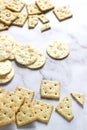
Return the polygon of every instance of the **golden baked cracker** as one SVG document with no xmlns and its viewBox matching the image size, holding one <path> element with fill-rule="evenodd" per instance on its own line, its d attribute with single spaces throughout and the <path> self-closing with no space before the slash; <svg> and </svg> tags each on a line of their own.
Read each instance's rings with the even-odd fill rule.
<svg viewBox="0 0 87 130">
<path fill-rule="evenodd" d="M 85 101 L 84 97 L 85 98 L 84 95 L 84 94 L 76 92 L 72 92 L 71 94 L 74 99 L 83 107 L 84 107 L 84 99 Z"/>
<path fill-rule="evenodd" d="M 54 6 L 50 0 L 36 0 L 36 3 L 38 7 L 42 12 L 46 12 L 53 9 L 54 7 Z"/>
<path fill-rule="evenodd" d="M 35 113 L 37 117 L 37 120 L 43 122 L 44 123 L 48 123 L 51 117 L 52 112 L 53 108 L 53 106 L 45 102 L 39 100 L 35 100 L 34 103 L 34 105 L 36 109 L 35 108 Z"/>
<path fill-rule="evenodd" d="M 30 29 L 35 28 L 38 23 L 38 16 L 36 15 L 31 15 L 33 16 L 28 16 L 28 28 Z"/>
<path fill-rule="evenodd" d="M 12 110 L 13 105 L 10 104 L 9 106 L 9 104 L 5 106 L 4 107 L 0 105 L 0 126 L 2 126 L 10 124 L 14 122 L 15 122 L 15 113 L 13 109 Z"/>
<path fill-rule="evenodd" d="M 9 24 L 10 26 L 12 22 L 17 18 L 17 14 L 13 12 L 9 11 L 11 10 L 5 9 L 1 9 L 0 12 L 0 21 L 4 23 L 9 26 Z"/>
<path fill-rule="evenodd" d="M 43 32 L 51 29 L 51 27 L 49 23 L 44 23 L 46 24 L 43 24 L 41 28 L 41 32 Z"/>
<path fill-rule="evenodd" d="M 30 4 L 26 5 L 26 7 L 28 15 L 34 15 L 41 14 L 41 12 L 35 3 Z"/>
<path fill-rule="evenodd" d="M 35 108 L 33 104 L 29 102 L 25 103 L 21 106 L 21 107 L 19 111 L 17 112 L 16 117 L 16 123 L 18 126 L 22 126 L 30 123 L 36 120 L 37 118 L 35 112 Z"/>
<path fill-rule="evenodd" d="M 8 104 L 13 104 L 13 108 L 15 113 L 19 110 L 24 101 L 24 97 L 20 94 L 9 91 L 10 92 L 7 92 L 5 96 L 3 96 L 5 97 L 1 99 L 1 102 L 3 106 L 6 106 Z"/>
<path fill-rule="evenodd" d="M 67 120 L 70 121 L 74 118 L 74 115 L 72 109 L 72 101 L 70 97 L 68 96 L 66 96 L 66 97 L 62 99 L 56 107 L 57 108 L 55 108 L 58 113 Z"/>
<path fill-rule="evenodd" d="M 38 50 L 36 49 L 35 48 L 35 52 L 37 59 L 33 64 L 29 65 L 26 66 L 30 69 L 38 69 L 44 66 L 45 62 L 46 62 L 46 58 L 44 54 Z"/>
<path fill-rule="evenodd" d="M 43 24 L 50 22 L 49 21 L 47 17 L 46 18 L 45 14 L 42 14 L 38 16 L 38 17 Z"/>
<path fill-rule="evenodd" d="M 18 87 L 20 86 L 16 87 L 15 92 L 15 93 L 19 93 L 20 94 L 27 98 L 28 98 L 29 101 L 33 101 L 32 100 L 34 96 L 34 91 L 23 87 Z"/>
<path fill-rule="evenodd" d="M 5 61 L 0 62 L 0 76 L 6 75 L 7 74 L 11 71 L 12 67 L 11 62 L 9 60 L 5 60 Z"/>
<path fill-rule="evenodd" d="M 55 59 L 63 59 L 69 55 L 70 51 L 70 50 L 67 44 L 63 42 L 59 41 L 52 41 L 47 47 L 47 52 L 49 56 Z"/>
<path fill-rule="evenodd" d="M 55 15 L 59 21 L 63 21 L 64 20 L 72 17 L 73 16 L 71 12 L 70 11 L 67 6 L 63 6 L 61 7 L 60 7 L 56 9 L 53 11 Z"/>
<path fill-rule="evenodd" d="M 22 13 L 18 14 L 18 16 L 16 20 L 12 23 L 13 25 L 23 27 L 23 26 L 25 23 L 27 19 L 27 14 L 23 14 Z"/>
<path fill-rule="evenodd" d="M 42 98 L 56 99 L 58 99 L 60 98 L 60 82 L 48 80 L 43 80 L 42 79 L 41 84 L 40 94 Z"/>
<path fill-rule="evenodd" d="M 0 100 L 3 96 L 4 94 L 5 96 L 6 92 L 4 88 L 0 88 Z"/>
<path fill-rule="evenodd" d="M 16 12 L 20 12 L 24 7 L 25 5 L 23 1 L 19 0 L 10 0 L 6 6 L 7 8 L 11 10 Z"/>
<path fill-rule="evenodd" d="M 1 22 L 0 23 L 0 31 L 7 30 L 8 30 L 9 26 L 8 26 L 5 24 Z"/>
<path fill-rule="evenodd" d="M 7 75 L 1 76 L 0 77 L 0 85 L 3 84 L 5 84 L 11 81 L 14 76 L 14 72 L 15 74 L 13 66 L 11 70 Z"/>
<path fill-rule="evenodd" d="M 15 54 L 15 60 L 20 64 L 25 65 L 29 65 L 35 62 L 37 58 L 36 57 L 33 49 L 32 46 L 31 46 L 28 44 L 18 44 Z"/>
</svg>

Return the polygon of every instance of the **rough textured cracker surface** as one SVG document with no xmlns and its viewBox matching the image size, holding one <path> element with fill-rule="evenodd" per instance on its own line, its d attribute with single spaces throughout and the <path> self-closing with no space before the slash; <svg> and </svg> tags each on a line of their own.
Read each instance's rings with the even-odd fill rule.
<svg viewBox="0 0 87 130">
<path fill-rule="evenodd" d="M 58 113 L 67 120 L 70 121 L 74 118 L 74 115 L 72 109 L 72 101 L 70 97 L 68 96 L 64 98 L 63 98 L 56 107 L 57 108 L 55 108 Z"/>
<path fill-rule="evenodd" d="M 20 0 L 10 0 L 10 1 L 6 6 L 7 8 L 11 10 L 16 12 L 20 12 L 23 8 L 25 4 Z"/>
<path fill-rule="evenodd" d="M 47 47 L 47 51 L 48 55 L 55 59 L 62 59 L 68 56 L 70 51 L 68 45 L 65 43 L 58 41 L 54 41 L 50 43 Z"/>
<path fill-rule="evenodd" d="M 7 30 L 9 27 L 5 24 L 1 22 L 0 23 L 0 31 Z"/>
<path fill-rule="evenodd" d="M 9 11 L 11 10 L 6 9 L 2 9 L 0 12 L 0 21 L 6 24 L 7 25 L 11 25 L 12 22 L 17 18 L 17 14 L 13 12 Z"/>
<path fill-rule="evenodd" d="M 31 4 L 26 5 L 26 7 L 28 15 L 34 15 L 41 14 L 41 12 L 35 3 Z"/>
<path fill-rule="evenodd" d="M 38 69 L 42 67 L 45 63 L 46 62 L 46 58 L 45 55 L 38 50 L 36 48 L 35 52 L 37 59 L 38 60 L 34 61 L 36 62 L 31 65 L 26 66 L 31 69 Z"/>
<path fill-rule="evenodd" d="M 41 28 L 41 32 L 43 32 L 51 29 L 51 27 L 49 23 L 44 23 L 46 24 L 43 24 Z"/>
<path fill-rule="evenodd" d="M 83 107 L 84 105 L 84 99 L 85 101 L 84 97 L 85 98 L 84 94 L 76 92 L 72 92 L 71 94 L 74 99 Z"/>
<path fill-rule="evenodd" d="M 8 60 L 0 62 L 0 76 L 6 75 L 7 74 L 11 71 L 12 67 L 11 62 Z"/>
<path fill-rule="evenodd" d="M 48 18 L 44 15 L 46 14 L 42 14 L 38 16 L 41 22 L 44 24 L 49 22 Z"/>
<path fill-rule="evenodd" d="M 35 108 L 32 103 L 28 102 L 26 103 L 25 103 L 21 106 L 20 110 L 16 115 L 16 123 L 18 126 L 22 126 L 30 123 L 36 120 L 37 118 L 35 114 Z"/>
<path fill-rule="evenodd" d="M 20 64 L 25 65 L 29 65 L 35 62 L 36 61 L 36 57 L 32 47 L 27 44 L 19 44 L 16 50 L 15 55 L 15 60 Z"/>
<path fill-rule="evenodd" d="M 18 87 L 20 86 L 16 87 L 15 92 L 15 93 L 19 93 L 20 94 L 27 98 L 28 98 L 29 101 L 33 101 L 32 100 L 34 96 L 34 91 L 23 87 Z"/>
<path fill-rule="evenodd" d="M 12 80 L 12 79 L 14 76 L 14 68 L 12 66 L 12 70 L 11 70 L 9 74 L 8 72 L 8 74 L 4 76 L 0 76 L 0 85 L 3 84 L 7 83 Z"/>
<path fill-rule="evenodd" d="M 43 122 L 44 123 L 48 123 L 51 117 L 52 112 L 53 108 L 53 106 L 45 102 L 39 100 L 35 100 L 34 103 L 35 108 L 36 107 L 35 111 L 37 118 L 37 120 Z"/>
<path fill-rule="evenodd" d="M 42 12 L 46 12 L 53 9 L 54 7 L 54 6 L 51 2 L 50 0 L 36 0 L 36 3 L 39 8 Z"/>
<path fill-rule="evenodd" d="M 40 94 L 42 98 L 56 99 L 59 99 L 60 97 L 60 82 L 47 80 L 42 80 L 41 83 Z"/>
<path fill-rule="evenodd" d="M 38 23 L 38 16 L 36 15 L 31 15 L 33 16 L 29 16 L 28 19 L 28 28 L 30 29 L 35 28 Z"/>
<path fill-rule="evenodd" d="M 27 19 L 27 14 L 21 14 L 23 13 L 19 14 L 18 13 L 18 18 L 11 24 L 22 27 L 26 21 Z"/>
<path fill-rule="evenodd" d="M 73 16 L 69 9 L 67 8 L 69 7 L 64 6 L 59 8 L 58 8 L 53 11 L 55 15 L 59 21 L 63 21 L 64 20 L 72 17 Z"/>
</svg>

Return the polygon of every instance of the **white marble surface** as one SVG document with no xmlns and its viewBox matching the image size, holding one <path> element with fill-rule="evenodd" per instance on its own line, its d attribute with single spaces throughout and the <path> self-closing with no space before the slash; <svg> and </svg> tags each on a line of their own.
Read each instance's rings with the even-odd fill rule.
<svg viewBox="0 0 87 130">
<path fill-rule="evenodd" d="M 39 122 L 32 123 L 19 128 L 17 128 L 15 124 L 7 125 L 9 126 L 0 127 L 0 130 L 75 130 L 87 130 L 87 13 L 87 1 L 85 0 L 52 0 L 53 4 L 54 3 L 55 7 L 59 7 L 62 5 L 66 5 L 69 7 L 73 14 L 73 18 L 60 22 L 58 21 L 52 12 L 52 11 L 46 14 L 50 20 L 52 29 L 43 33 L 40 32 L 41 25 L 40 21 L 39 23 L 35 29 L 31 30 L 30 31 L 27 27 L 27 21 L 23 28 L 13 27 L 9 27 L 11 28 L 7 31 L 0 32 L 0 34 L 8 34 L 12 35 L 15 39 L 17 41 L 24 43 L 30 43 L 34 45 L 39 49 L 46 54 L 46 59 L 47 57 L 46 63 L 44 67 L 38 70 L 33 71 L 26 68 L 23 68 L 19 66 L 14 62 L 12 62 L 13 65 L 15 69 L 15 76 L 13 80 L 9 83 L 5 85 L 1 86 L 7 89 L 5 90 L 14 90 L 16 86 L 22 86 L 28 88 L 29 88 L 35 91 L 35 99 L 40 99 L 40 83 L 42 79 L 54 80 L 62 82 L 61 83 L 61 99 L 65 96 L 70 94 L 73 91 L 81 92 L 85 94 L 85 103 L 84 108 L 81 108 L 73 99 L 73 110 L 75 115 L 74 119 L 70 122 L 68 122 L 55 112 L 55 109 L 53 112 L 50 120 L 48 124 L 47 125 Z M 63 40 L 69 44 L 70 50 L 70 54 L 66 59 L 59 61 L 54 60 L 49 57 L 46 53 L 46 47 L 50 41 L 56 40 L 54 39 Z M 43 100 L 49 103 L 54 105 L 54 107 L 57 105 L 58 101 L 52 100 Z M 35 0 L 25 0 L 26 3 L 31 3 Z"/>
</svg>

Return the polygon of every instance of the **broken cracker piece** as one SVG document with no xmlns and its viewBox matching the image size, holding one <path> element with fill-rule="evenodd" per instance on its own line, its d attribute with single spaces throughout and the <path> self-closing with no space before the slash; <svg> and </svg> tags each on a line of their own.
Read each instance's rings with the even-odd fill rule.
<svg viewBox="0 0 87 130">
<path fill-rule="evenodd" d="M 41 28 L 41 32 L 43 32 L 51 29 L 51 27 L 49 23 L 45 23 L 47 24 L 43 24 Z"/>
<path fill-rule="evenodd" d="M 84 102 L 85 98 L 84 100 L 84 94 L 75 92 L 72 92 L 71 94 L 74 99 L 83 107 L 84 106 Z"/>
<path fill-rule="evenodd" d="M 55 108 L 58 113 L 67 120 L 70 121 L 74 118 L 74 115 L 72 111 L 72 101 L 70 97 L 68 96 L 66 96 L 66 97 L 62 99 L 56 107 L 57 108 Z"/>
</svg>

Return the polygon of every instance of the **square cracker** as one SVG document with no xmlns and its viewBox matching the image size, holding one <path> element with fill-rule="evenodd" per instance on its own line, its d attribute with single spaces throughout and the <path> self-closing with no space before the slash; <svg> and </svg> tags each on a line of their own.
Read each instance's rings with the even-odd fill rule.
<svg viewBox="0 0 87 130">
<path fill-rule="evenodd" d="M 56 107 L 57 108 L 55 108 L 58 113 L 67 120 L 70 121 L 73 119 L 74 115 L 72 109 L 72 101 L 70 97 L 68 96 L 66 96 L 66 97 L 62 99 Z"/>
<path fill-rule="evenodd" d="M 30 99 L 29 100 L 29 101 L 33 101 L 32 100 L 34 96 L 34 91 L 26 88 L 21 87 L 17 86 L 19 87 L 16 87 L 15 92 L 16 93 L 20 94 L 26 98 Z"/>
<path fill-rule="evenodd" d="M 14 13 L 7 9 L 3 9 L 1 10 L 0 11 L 0 21 L 6 24 L 7 25 L 11 25 L 12 22 L 17 18 L 17 14 Z"/>
<path fill-rule="evenodd" d="M 44 24 L 49 22 L 48 18 L 43 14 L 42 14 L 38 16 L 41 22 Z"/>
<path fill-rule="evenodd" d="M 7 105 L 3 107 L 4 106 L 0 105 L 0 126 L 2 126 L 10 124 L 14 122 L 15 122 L 15 113 L 13 109 L 12 110 L 13 105 L 12 104 L 8 105 L 10 104 Z"/>
<path fill-rule="evenodd" d="M 49 23 L 44 23 L 46 24 L 43 24 L 41 28 L 41 32 L 43 32 L 51 29 L 51 27 Z"/>
<path fill-rule="evenodd" d="M 41 11 L 40 10 L 35 3 L 31 4 L 26 5 L 26 7 L 28 15 L 34 15 L 41 14 Z"/>
<path fill-rule="evenodd" d="M 7 30 L 8 30 L 9 26 L 8 26 L 5 24 L 1 22 L 0 23 L 0 31 Z"/>
<path fill-rule="evenodd" d="M 18 126 L 22 126 L 26 124 L 30 123 L 36 120 L 37 118 L 35 112 L 35 108 L 33 104 L 29 102 L 27 102 L 23 104 L 18 112 L 17 111 L 16 118 L 16 123 Z"/>
<path fill-rule="evenodd" d="M 55 15 L 59 21 L 63 21 L 64 20 L 72 17 L 73 16 L 71 12 L 70 11 L 67 6 L 63 6 L 59 8 L 58 8 L 53 11 Z"/>
<path fill-rule="evenodd" d="M 9 91 L 11 92 L 7 92 L 2 98 L 1 100 L 0 98 L 0 104 L 3 106 L 5 106 L 9 104 L 9 105 L 12 104 L 13 104 L 14 112 L 16 113 L 19 109 L 21 105 L 22 105 L 24 101 L 24 97 L 23 96 L 19 94 L 14 94 L 16 93 Z"/>
<path fill-rule="evenodd" d="M 51 2 L 50 0 L 36 0 L 36 3 L 38 7 L 42 12 L 46 12 L 53 9 L 54 7 L 54 6 Z"/>
<path fill-rule="evenodd" d="M 11 10 L 16 12 L 20 12 L 23 8 L 25 6 L 24 2 L 23 2 L 20 0 L 9 0 L 11 1 L 7 3 L 9 4 L 6 5 L 7 8 Z"/>
<path fill-rule="evenodd" d="M 29 16 L 28 19 L 28 28 L 31 28 L 29 29 L 34 28 L 35 28 L 38 23 L 38 16 L 36 15 L 31 15 L 33 16 Z"/>
<path fill-rule="evenodd" d="M 43 122 L 44 123 L 48 123 L 50 119 L 52 113 L 53 107 L 53 106 L 45 102 L 39 100 L 35 100 L 34 103 L 34 105 L 36 109 L 35 108 L 35 113 L 37 117 L 37 120 Z"/>
<path fill-rule="evenodd" d="M 13 25 L 22 27 L 26 21 L 27 19 L 27 14 L 18 14 L 18 16 L 16 20 L 12 23 Z"/>
<path fill-rule="evenodd" d="M 41 82 L 41 86 L 40 93 L 42 98 L 56 99 L 59 99 L 60 97 L 60 82 L 47 80 L 42 80 Z"/>
</svg>

